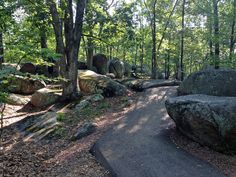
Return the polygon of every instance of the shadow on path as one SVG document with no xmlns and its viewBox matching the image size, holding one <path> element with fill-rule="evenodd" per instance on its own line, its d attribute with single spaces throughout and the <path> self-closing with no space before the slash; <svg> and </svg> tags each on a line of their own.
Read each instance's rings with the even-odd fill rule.
<svg viewBox="0 0 236 177">
<path fill-rule="evenodd" d="M 111 172 L 112 176 L 123 177 L 223 177 L 224 175 L 217 169 L 208 163 L 203 161 L 180 149 L 170 141 L 169 134 L 174 125 L 174 124 L 166 113 L 165 104 L 165 100 L 169 97 L 176 95 L 176 87 L 161 87 L 146 90 L 144 94 L 139 99 L 134 110 L 127 114 L 128 115 L 106 133 L 94 146 L 92 150 L 98 161 L 103 165 Z"/>
</svg>

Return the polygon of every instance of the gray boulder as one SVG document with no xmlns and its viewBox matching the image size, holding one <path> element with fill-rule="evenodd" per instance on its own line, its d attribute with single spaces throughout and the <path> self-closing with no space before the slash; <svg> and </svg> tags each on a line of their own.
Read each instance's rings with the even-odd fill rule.
<svg viewBox="0 0 236 177">
<path fill-rule="evenodd" d="M 88 68 L 86 62 L 78 61 L 78 69 L 81 70 L 87 70 Z"/>
<path fill-rule="evenodd" d="M 207 70 L 203 70 L 192 74 L 185 79 L 180 86 L 178 90 L 178 94 L 180 95 L 197 94 L 203 94 L 217 96 L 236 96 L 236 70 L 230 69 L 219 69 L 217 70 L 213 69 L 209 69 Z"/>
<path fill-rule="evenodd" d="M 80 101 L 80 103 L 79 103 L 75 106 L 75 110 L 78 111 L 80 111 L 88 106 L 89 106 L 89 104 L 96 102 L 102 101 L 104 98 L 101 94 L 95 94 L 93 95 L 87 96 L 86 98 Z"/>
<path fill-rule="evenodd" d="M 6 102 L 11 105 L 23 105 L 27 104 L 30 100 L 30 97 L 28 96 L 21 95 L 17 94 L 9 94 L 7 98 Z"/>
<path fill-rule="evenodd" d="M 101 93 L 105 96 L 107 97 L 116 96 L 121 96 L 126 94 L 127 92 L 127 88 L 123 85 L 117 82 L 106 76 L 98 74 L 92 71 L 88 70 L 86 71 L 80 71 L 79 74 L 79 86 L 82 92 L 84 92 L 90 94 Z"/>
<path fill-rule="evenodd" d="M 141 79 L 126 79 L 128 80 L 124 80 L 120 82 L 129 88 L 133 89 L 135 91 L 140 91 L 140 92 L 150 88 L 162 87 L 169 86 L 176 86 L 180 85 L 181 82 L 176 80 L 153 80 L 149 79 L 151 80 Z"/>
<path fill-rule="evenodd" d="M 93 123 L 89 122 L 84 123 L 79 129 L 78 129 L 76 134 L 72 137 L 72 140 L 78 140 L 91 134 L 95 132 L 96 131 L 96 127 Z"/>
<path fill-rule="evenodd" d="M 113 73 L 114 74 L 116 78 L 122 78 L 124 75 L 125 68 L 124 67 L 124 63 L 121 61 L 117 59 L 112 59 L 114 60 L 110 60 L 108 63 L 109 73 Z"/>
<path fill-rule="evenodd" d="M 38 90 L 45 87 L 46 85 L 44 81 L 28 77 L 25 77 L 16 75 L 14 76 L 10 76 L 8 79 L 8 83 L 6 85 L 8 91 L 12 93 L 25 94 L 32 94 Z"/>
<path fill-rule="evenodd" d="M 60 92 L 46 88 L 42 88 L 44 89 L 41 89 L 35 92 L 32 96 L 30 102 L 36 107 L 44 107 L 49 106 L 57 102 L 60 97 L 61 93 L 62 92 Z"/>
<path fill-rule="evenodd" d="M 93 66 L 96 68 L 97 72 L 98 73 L 104 75 L 108 72 L 108 66 L 107 68 L 108 60 L 106 56 L 107 55 L 101 54 L 95 54 L 97 55 L 93 56 Z"/>
<path fill-rule="evenodd" d="M 185 135 L 193 140 L 198 142 L 203 145 L 206 145 L 218 151 L 228 153 L 236 153 L 236 97 L 222 97 L 203 95 L 189 95 L 187 96 L 182 96 L 168 99 L 166 102 L 166 107 L 169 115 L 175 122 L 178 129 Z"/>
<path fill-rule="evenodd" d="M 132 68 L 132 67 L 129 63 L 125 62 L 124 63 L 124 74 L 126 77 L 130 77 L 131 76 Z"/>
<path fill-rule="evenodd" d="M 36 74 L 36 66 L 34 64 L 30 63 L 25 63 L 21 66 L 20 71 L 20 72 L 25 73 Z"/>
</svg>

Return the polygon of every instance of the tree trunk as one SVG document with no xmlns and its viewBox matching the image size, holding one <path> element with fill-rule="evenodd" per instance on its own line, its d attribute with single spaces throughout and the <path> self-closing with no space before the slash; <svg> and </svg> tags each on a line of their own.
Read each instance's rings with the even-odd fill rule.
<svg viewBox="0 0 236 177">
<path fill-rule="evenodd" d="M 87 42 L 87 46 L 88 52 L 87 50 L 88 55 L 87 58 L 88 56 L 87 61 L 87 66 L 89 70 L 92 70 L 93 64 L 93 57 L 94 53 L 93 40 L 91 37 L 88 37 Z"/>
<path fill-rule="evenodd" d="M 156 6 L 157 0 L 155 0 L 153 6 L 153 12 L 152 27 L 152 41 L 153 45 L 152 50 L 152 77 L 150 78 L 155 79 L 157 78 L 157 68 L 156 53 Z"/>
<path fill-rule="evenodd" d="M 207 15 L 207 19 L 208 25 L 209 36 L 210 36 L 208 44 L 209 44 L 209 48 L 210 60 L 212 60 L 214 55 L 213 48 L 212 35 L 213 31 L 212 33 L 213 29 L 212 31 L 213 27 L 212 29 L 213 26 L 212 21 L 212 6 L 210 2 L 208 5 L 208 7 L 210 11 Z"/>
<path fill-rule="evenodd" d="M 112 51 L 112 46 L 110 46 L 109 57 L 110 61 L 112 58 L 112 53 L 113 49 Z"/>
<path fill-rule="evenodd" d="M 77 64 L 81 38 L 82 34 L 83 19 L 85 6 L 86 4 L 86 0 L 77 1 L 76 8 L 75 23 L 73 23 L 74 14 L 73 13 L 73 4 L 72 0 L 68 0 L 66 4 L 64 20 L 64 29 L 62 26 L 62 22 L 58 13 L 56 3 L 52 0 L 46 0 L 50 8 L 50 12 L 52 16 L 52 21 L 56 39 L 56 47 L 57 53 L 61 54 L 60 73 L 67 81 L 63 83 L 63 93 L 62 95 L 63 99 L 76 99 L 78 95 L 78 90 L 77 83 L 78 75 Z M 64 32 L 65 44 L 63 38 L 63 28 Z"/>
<path fill-rule="evenodd" d="M 43 49 L 48 48 L 47 43 L 47 38 L 45 29 L 41 29 L 40 32 L 40 41 L 41 49 Z"/>
<path fill-rule="evenodd" d="M 215 53 L 214 57 L 215 69 L 218 69 L 220 64 L 220 52 L 219 37 L 219 23 L 218 8 L 218 0 L 213 0 L 214 14 L 214 27 L 215 43 Z"/>
<path fill-rule="evenodd" d="M 142 40 L 141 44 L 140 48 L 141 47 L 140 63 L 141 71 L 142 74 L 143 72 L 143 67 L 144 53 L 144 43 Z"/>
<path fill-rule="evenodd" d="M 0 30 L 0 70 L 2 68 L 2 64 L 4 61 L 4 52 L 3 39 L 3 34 Z"/>
<path fill-rule="evenodd" d="M 236 14 L 236 0 L 234 0 L 233 5 L 233 12 L 232 23 L 231 30 L 230 45 L 230 52 L 229 57 L 231 64 L 232 62 L 232 56 L 234 52 L 234 48 L 236 40 L 235 39 L 235 26 L 236 20 L 235 22 Z"/>
<path fill-rule="evenodd" d="M 137 62 L 138 50 L 138 44 L 136 43 L 135 47 L 135 51 L 134 64 L 135 68 L 137 66 Z M 137 42 L 137 41 L 136 40 L 136 42 Z"/>
<path fill-rule="evenodd" d="M 179 70 L 179 74 L 178 79 L 183 80 L 184 78 L 184 66 L 183 62 L 184 56 L 184 42 L 185 26 L 185 6 L 186 0 L 183 0 L 182 7 L 182 25 L 181 38 L 181 42 L 180 57 Z"/>
</svg>

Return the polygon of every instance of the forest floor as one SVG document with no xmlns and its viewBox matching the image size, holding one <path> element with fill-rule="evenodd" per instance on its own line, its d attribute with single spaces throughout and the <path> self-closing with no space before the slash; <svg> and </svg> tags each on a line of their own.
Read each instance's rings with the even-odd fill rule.
<svg viewBox="0 0 236 177">
<path fill-rule="evenodd" d="M 8 105 L 5 114 L 5 127 L 2 134 L 3 144 L 2 144 L 4 148 L 0 150 L 0 176 L 6 177 L 23 176 L 34 176 L 51 177 L 55 176 L 76 177 L 105 177 L 109 176 L 109 172 L 101 166 L 91 154 L 89 151 L 96 141 L 111 127 L 118 121 L 122 120 L 127 114 L 129 112 L 135 108 L 135 104 L 126 104 L 127 102 L 127 97 L 118 97 L 114 98 L 107 98 L 101 102 L 89 106 L 89 108 L 82 111 L 80 115 L 74 115 L 73 112 L 66 115 L 65 121 L 63 122 L 65 125 L 63 130 L 59 132 L 53 137 L 40 141 L 25 141 L 20 133 L 15 127 L 18 121 L 25 118 L 27 116 L 45 112 L 54 108 L 49 108 L 46 110 L 36 110 L 29 105 L 25 107 Z M 236 177 L 236 156 L 229 156 L 213 151 L 194 142 L 186 138 L 176 131 L 174 126 L 171 131 L 171 139 L 176 145 L 188 152 L 208 162 L 217 167 L 229 177 Z M 71 137 L 76 131 L 81 124 L 88 120 L 93 121 L 97 126 L 96 132 L 82 139 L 75 141 L 71 141 Z M 129 99 L 136 103 L 139 97 L 145 93 L 133 93 L 129 95 Z"/>
<path fill-rule="evenodd" d="M 23 108 L 22 106 L 18 106 L 6 105 L 4 124 L 6 126 L 3 130 L 2 136 L 3 142 L 3 148 L 0 152 L 0 175 L 8 177 L 21 176 L 29 176 L 36 177 L 34 176 L 51 177 L 55 176 L 80 177 L 104 177 L 110 175 L 95 159 L 95 157 L 90 154 L 89 151 L 93 145 L 105 131 L 111 127 L 115 122 L 123 118 L 124 116 L 133 106 L 127 103 L 127 97 L 116 97 L 115 99 L 107 98 L 101 102 L 92 104 L 86 109 L 81 111 L 81 115 L 74 115 L 73 111 L 66 115 L 64 122 L 65 125 L 63 131 L 60 131 L 52 138 L 35 142 L 34 140 L 25 141 L 21 133 L 15 128 L 19 121 L 30 115 L 33 115 L 45 112 L 53 108 L 49 108 L 46 110 L 35 110 L 32 106 L 28 105 Z M 97 127 L 96 132 L 86 137 L 76 141 L 71 141 L 71 137 L 82 123 L 88 120 L 94 122 Z M 135 100 L 138 96 L 138 94 L 130 94 L 129 99 Z"/>
</svg>

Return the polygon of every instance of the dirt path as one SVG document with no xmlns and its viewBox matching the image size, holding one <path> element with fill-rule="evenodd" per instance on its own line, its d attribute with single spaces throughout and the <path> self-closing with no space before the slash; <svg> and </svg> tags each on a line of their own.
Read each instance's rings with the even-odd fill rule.
<svg viewBox="0 0 236 177">
<path fill-rule="evenodd" d="M 147 90 L 140 98 L 136 105 L 135 109 L 126 115 L 126 117 L 104 135 L 95 145 L 93 149 L 95 155 L 100 162 L 110 171 L 113 176 L 124 177 L 190 177 L 223 177 L 224 175 L 216 168 L 204 161 L 177 147 L 170 139 L 170 133 L 174 125 L 173 124 L 166 112 L 164 103 L 167 98 L 176 94 L 176 87 L 162 87 Z"/>
</svg>

